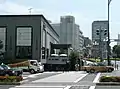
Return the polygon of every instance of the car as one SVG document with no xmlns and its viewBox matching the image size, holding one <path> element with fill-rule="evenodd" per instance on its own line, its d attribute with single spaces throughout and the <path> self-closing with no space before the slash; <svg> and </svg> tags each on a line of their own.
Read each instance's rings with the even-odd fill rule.
<svg viewBox="0 0 120 89">
<path fill-rule="evenodd" d="M 5 76 L 6 74 L 6 73 L 3 67 L 0 66 L 0 76 Z"/>
<path fill-rule="evenodd" d="M 8 67 L 10 66 L 4 65 L 0 65 L 4 70 L 6 74 L 4 75 L 15 76 L 22 76 L 23 72 L 23 71 L 19 69 L 15 69 Z"/>
<path fill-rule="evenodd" d="M 86 71 L 88 73 L 102 72 L 110 72 L 114 71 L 114 67 L 112 66 L 107 66 L 101 63 L 94 63 L 93 65 L 89 66 L 84 66 L 80 69 Z"/>
</svg>

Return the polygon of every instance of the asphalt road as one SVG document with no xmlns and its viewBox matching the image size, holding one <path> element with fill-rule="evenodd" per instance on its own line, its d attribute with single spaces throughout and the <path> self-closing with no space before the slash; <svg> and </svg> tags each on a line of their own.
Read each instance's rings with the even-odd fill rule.
<svg viewBox="0 0 120 89">
<path fill-rule="evenodd" d="M 88 74 L 88 75 L 78 82 L 76 86 L 73 86 L 69 89 L 89 89 L 91 85 L 92 86 L 96 84 L 93 84 L 93 82 L 97 74 Z"/>
</svg>

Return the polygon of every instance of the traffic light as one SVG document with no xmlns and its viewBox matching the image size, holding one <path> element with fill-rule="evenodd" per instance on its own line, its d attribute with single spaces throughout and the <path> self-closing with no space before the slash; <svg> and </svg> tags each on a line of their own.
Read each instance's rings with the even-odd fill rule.
<svg viewBox="0 0 120 89">
<path fill-rule="evenodd" d="M 99 30 L 96 30 L 96 34 L 99 35 Z"/>
<path fill-rule="evenodd" d="M 104 35 L 107 35 L 107 30 L 104 30 Z"/>
</svg>

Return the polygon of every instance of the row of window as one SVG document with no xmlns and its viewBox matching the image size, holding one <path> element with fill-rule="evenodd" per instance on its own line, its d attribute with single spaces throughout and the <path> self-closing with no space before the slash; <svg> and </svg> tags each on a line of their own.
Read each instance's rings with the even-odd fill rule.
<svg viewBox="0 0 120 89">
<path fill-rule="evenodd" d="M 54 60 L 58 61 L 60 59 L 48 59 L 50 60 Z M 66 61 L 68 59 L 62 59 L 62 61 Z"/>
</svg>

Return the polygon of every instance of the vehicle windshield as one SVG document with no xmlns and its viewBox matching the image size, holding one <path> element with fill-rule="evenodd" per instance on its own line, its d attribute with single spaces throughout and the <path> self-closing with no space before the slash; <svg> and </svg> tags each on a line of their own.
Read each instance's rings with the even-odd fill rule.
<svg viewBox="0 0 120 89">
<path fill-rule="evenodd" d="M 11 69 L 9 66 L 5 65 L 1 65 L 2 68 L 7 69 Z"/>
<path fill-rule="evenodd" d="M 0 70 L 4 70 L 4 68 L 0 66 Z"/>
</svg>

